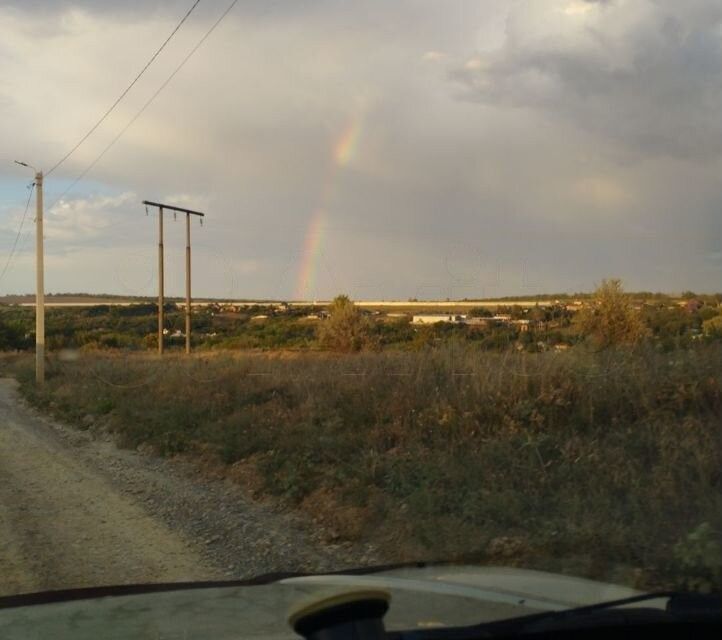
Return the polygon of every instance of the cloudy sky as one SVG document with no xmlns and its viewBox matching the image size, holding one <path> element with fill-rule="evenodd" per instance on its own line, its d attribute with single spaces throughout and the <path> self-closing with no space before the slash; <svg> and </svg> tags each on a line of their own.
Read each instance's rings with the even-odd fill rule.
<svg viewBox="0 0 722 640">
<path fill-rule="evenodd" d="M 241 0 L 144 111 L 135 117 L 228 6 L 231 0 L 202 0 L 182 28 L 102 126 L 46 180 L 46 290 L 154 295 L 156 288 L 157 217 L 140 204 L 143 199 L 167 201 L 207 211 L 205 225 L 193 224 L 195 295 L 224 297 L 321 298 L 344 291 L 357 298 L 453 298 L 589 290 L 604 276 L 622 277 L 628 289 L 721 291 L 722 287 L 722 5 L 716 0 L 364 0 Z M 16 158 L 48 170 L 76 143 L 122 92 L 190 7 L 193 0 L 126 1 L 76 0 L 1 0 L 0 11 L 0 272 L 5 266 L 23 216 L 31 172 L 12 163 Z M 0 281 L 0 294 L 34 289 L 33 201 L 14 255 Z M 167 292 L 178 295 L 183 289 L 184 225 L 168 216 L 166 244 Z"/>
</svg>

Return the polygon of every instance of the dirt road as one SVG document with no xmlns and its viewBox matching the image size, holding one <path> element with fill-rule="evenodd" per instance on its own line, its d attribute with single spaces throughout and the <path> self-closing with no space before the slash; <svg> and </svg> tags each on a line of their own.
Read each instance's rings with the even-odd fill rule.
<svg viewBox="0 0 722 640">
<path fill-rule="evenodd" d="M 49 589 L 115 584 L 177 581 L 246 577 L 272 571 L 287 570 L 321 571 L 340 567 L 341 549 L 324 548 L 291 517 L 249 501 L 237 486 L 201 478 L 193 467 L 117 449 L 110 441 L 93 439 L 88 433 L 60 426 L 40 416 L 20 400 L 14 380 L 0 379 L 0 596 Z M 345 564 L 360 564 L 373 559 L 344 552 Z"/>
</svg>

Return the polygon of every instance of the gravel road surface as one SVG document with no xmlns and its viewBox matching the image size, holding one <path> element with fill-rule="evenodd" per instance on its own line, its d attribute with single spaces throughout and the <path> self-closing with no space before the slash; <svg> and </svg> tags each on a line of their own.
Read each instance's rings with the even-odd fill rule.
<svg viewBox="0 0 722 640">
<path fill-rule="evenodd" d="M 22 402 L 13 379 L 0 379 L 0 596 L 52 589 L 119 584 L 239 578 L 280 570 L 321 571 L 377 562 L 372 549 L 322 545 L 318 536 L 295 517 L 251 501 L 240 487 L 223 480 L 208 480 L 193 465 L 117 449 L 110 439 L 96 439 L 88 432 L 65 427 L 42 416 Z"/>
</svg>

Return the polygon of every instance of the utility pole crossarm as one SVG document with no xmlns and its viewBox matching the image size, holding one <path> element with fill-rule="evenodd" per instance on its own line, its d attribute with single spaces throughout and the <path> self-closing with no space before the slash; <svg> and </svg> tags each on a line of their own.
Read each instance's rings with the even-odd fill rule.
<svg viewBox="0 0 722 640">
<path fill-rule="evenodd" d="M 165 204 L 147 200 L 143 200 L 142 204 L 149 206 L 157 207 L 166 210 L 174 211 L 198 216 L 205 217 L 204 213 L 181 207 Z"/>
</svg>

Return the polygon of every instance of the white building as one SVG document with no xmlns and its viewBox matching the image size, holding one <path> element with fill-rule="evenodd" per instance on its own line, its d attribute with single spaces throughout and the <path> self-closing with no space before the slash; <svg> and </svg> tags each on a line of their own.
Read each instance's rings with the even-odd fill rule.
<svg viewBox="0 0 722 640">
<path fill-rule="evenodd" d="M 460 324 L 466 322 L 466 316 L 457 314 L 420 314 L 412 316 L 412 324 L 434 324 L 442 322 Z"/>
</svg>

